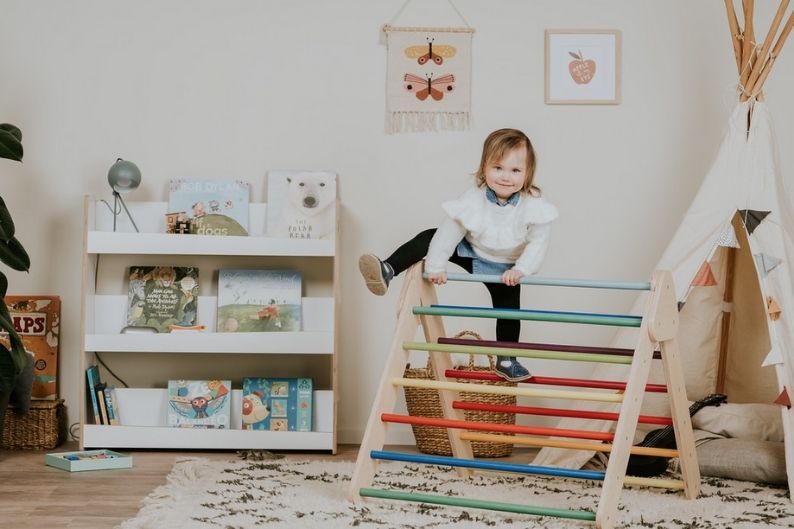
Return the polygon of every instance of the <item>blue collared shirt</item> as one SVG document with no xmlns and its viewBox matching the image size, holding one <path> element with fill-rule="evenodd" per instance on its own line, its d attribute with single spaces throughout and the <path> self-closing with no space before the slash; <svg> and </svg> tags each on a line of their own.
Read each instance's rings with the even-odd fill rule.
<svg viewBox="0 0 794 529">
<path fill-rule="evenodd" d="M 465 238 L 457 245 L 456 252 L 459 256 L 472 258 L 472 266 L 474 274 L 501 275 L 506 271 L 512 268 L 514 264 L 504 263 L 498 263 L 483 258 L 476 254 L 469 242 Z M 497 195 L 491 188 L 486 186 L 485 196 L 488 201 L 495 204 L 500 207 L 504 207 L 508 205 L 516 206 L 520 198 L 520 192 L 513 193 L 504 204 L 499 201 Z"/>
</svg>

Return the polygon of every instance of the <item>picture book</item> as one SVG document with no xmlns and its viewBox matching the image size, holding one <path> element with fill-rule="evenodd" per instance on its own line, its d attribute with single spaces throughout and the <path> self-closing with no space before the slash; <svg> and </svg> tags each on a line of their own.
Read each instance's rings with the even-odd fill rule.
<svg viewBox="0 0 794 529">
<path fill-rule="evenodd" d="M 230 235 L 243 236 L 248 235 L 250 186 L 248 182 L 220 180 L 171 180 L 170 185 L 168 212 L 175 215 L 184 212 L 190 227 L 190 233 L 205 235 Z"/>
<path fill-rule="evenodd" d="M 245 270 L 223 269 L 219 271 L 218 290 L 217 332 L 252 332 L 301 331 L 301 273 L 295 270 Z"/>
<path fill-rule="evenodd" d="M 56 296 L 9 296 L 4 297 L 15 329 L 20 336 L 27 352 L 33 354 L 34 376 L 32 391 L 32 398 L 39 399 L 53 400 L 57 398 L 58 392 L 57 384 L 60 319 L 60 298 Z"/>
<path fill-rule="evenodd" d="M 268 172 L 267 199 L 267 221 L 266 232 L 269 236 L 296 239 L 335 239 L 336 197 L 336 174 L 329 171 L 300 171 L 276 170 Z"/>
<path fill-rule="evenodd" d="M 127 319 L 127 325 L 135 327 L 151 327 L 162 333 L 170 332 L 174 328 L 193 327 L 196 323 L 198 298 L 198 269 L 193 267 L 145 266 L 134 266 L 130 268 Z"/>
<path fill-rule="evenodd" d="M 87 401 L 90 403 L 93 414 L 94 424 L 102 424 L 102 420 L 97 395 L 97 389 L 101 383 L 99 371 L 97 366 L 90 366 L 86 371 L 87 385 L 86 383 Z"/>
<path fill-rule="evenodd" d="M 307 432 L 312 430 L 312 411 L 313 383 L 311 378 L 243 378 L 242 419 L 243 429 L 252 430 L 287 431 L 296 431 Z"/>
<path fill-rule="evenodd" d="M 168 426 L 175 427 L 229 429 L 231 420 L 230 407 L 231 395 L 231 380 L 168 380 L 168 398 L 167 421 Z"/>
</svg>

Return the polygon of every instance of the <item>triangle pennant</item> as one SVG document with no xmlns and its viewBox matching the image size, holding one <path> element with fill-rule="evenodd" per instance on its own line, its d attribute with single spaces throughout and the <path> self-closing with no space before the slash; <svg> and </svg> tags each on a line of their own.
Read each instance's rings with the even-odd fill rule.
<svg viewBox="0 0 794 529">
<path fill-rule="evenodd" d="M 771 320 L 775 321 L 779 319 L 782 310 L 772 296 L 767 296 L 767 311 Z"/>
<path fill-rule="evenodd" d="M 725 228 L 718 237 L 717 241 L 717 245 L 724 247 L 741 248 L 737 238 L 735 231 L 732 224 L 728 223 Z"/>
<path fill-rule="evenodd" d="M 747 209 L 748 210 L 739 210 L 742 219 L 749 234 L 752 234 L 758 226 L 772 211 L 751 210 Z"/>
<path fill-rule="evenodd" d="M 718 284 L 713 274 L 709 263 L 706 260 L 701 266 L 691 284 L 693 286 L 714 286 Z"/>
<path fill-rule="evenodd" d="M 778 347 L 773 345 L 770 351 L 762 363 L 762 367 L 766 367 L 769 366 L 783 363 L 783 359 L 780 351 Z"/>
<path fill-rule="evenodd" d="M 774 404 L 785 406 L 790 409 L 791 407 L 791 401 L 786 389 L 785 386 L 783 390 L 779 396 L 775 399 Z"/>
<path fill-rule="evenodd" d="M 782 260 L 776 257 L 768 255 L 763 253 L 755 254 L 753 256 L 755 260 L 757 268 L 761 273 L 761 277 L 766 277 L 772 270 L 782 262 Z"/>
<path fill-rule="evenodd" d="M 681 312 L 684 307 L 686 302 L 684 301 L 679 301 L 677 304 L 678 308 L 678 312 Z"/>
</svg>

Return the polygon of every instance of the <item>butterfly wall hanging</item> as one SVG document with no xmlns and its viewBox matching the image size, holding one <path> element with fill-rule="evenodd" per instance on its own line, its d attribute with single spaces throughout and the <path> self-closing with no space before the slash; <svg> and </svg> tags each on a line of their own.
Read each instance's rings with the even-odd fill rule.
<svg viewBox="0 0 794 529">
<path fill-rule="evenodd" d="M 471 44 L 474 30 L 470 28 L 401 28 L 387 25 L 383 28 L 387 38 L 388 57 L 387 70 L 387 129 L 390 133 L 435 130 L 464 130 L 469 126 L 471 83 Z"/>
</svg>

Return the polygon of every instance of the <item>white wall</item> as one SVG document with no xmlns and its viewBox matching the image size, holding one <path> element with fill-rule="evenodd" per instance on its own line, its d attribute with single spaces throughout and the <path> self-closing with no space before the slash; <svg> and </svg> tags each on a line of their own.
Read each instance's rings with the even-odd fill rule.
<svg viewBox="0 0 794 529">
<path fill-rule="evenodd" d="M 538 183 L 561 211 L 542 275 L 626 279 L 646 279 L 704 175 L 717 148 L 733 98 L 736 77 L 724 8 L 721 1 L 457 0 L 456 4 L 476 30 L 473 47 L 473 126 L 466 132 L 390 135 L 384 133 L 385 50 L 378 29 L 394 15 L 404 0 L 274 1 L 48 1 L 0 0 L 0 121 L 17 124 L 24 132 L 25 164 L 0 161 L 2 191 L 33 264 L 29 275 L 9 271 L 10 293 L 57 294 L 63 297 L 61 387 L 73 422 L 78 416 L 80 276 L 82 241 L 82 195 L 107 196 L 106 170 L 118 156 L 134 161 L 143 170 L 143 184 L 131 200 L 165 200 L 168 178 L 243 178 L 253 183 L 253 200 L 264 200 L 264 176 L 270 168 L 332 168 L 339 172 L 343 238 L 340 442 L 359 442 L 392 332 L 396 287 L 384 298 L 373 297 L 362 285 L 355 264 L 360 253 L 371 250 L 384 255 L 420 229 L 436 225 L 441 217 L 439 203 L 465 190 L 478 161 L 482 139 L 494 128 L 519 127 L 531 136 L 539 155 Z M 617 106 L 548 106 L 543 103 L 543 31 L 547 28 L 614 28 L 623 31 L 622 103 Z M 627 310 L 630 296 L 526 288 L 524 305 L 611 311 Z M 791 94 L 793 49 L 780 57 L 768 83 L 767 98 L 777 122 L 779 145 L 791 145 L 794 137 Z M 411 2 L 398 24 L 457 25 L 458 20 L 444 0 Z M 547 324 L 525 324 L 526 338 L 602 343 L 610 335 L 603 329 L 573 329 Z M 441 299 L 474 305 L 489 303 L 482 287 L 473 285 L 446 288 Z M 758 5 L 757 27 L 767 27 L 774 5 Z M 789 175 L 794 165 L 791 152 L 782 152 L 782 170 Z M 492 322 L 471 324 L 492 337 Z M 468 326 L 456 321 L 450 332 Z"/>
</svg>

